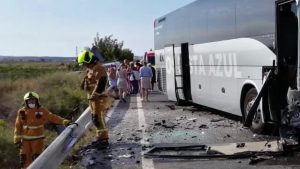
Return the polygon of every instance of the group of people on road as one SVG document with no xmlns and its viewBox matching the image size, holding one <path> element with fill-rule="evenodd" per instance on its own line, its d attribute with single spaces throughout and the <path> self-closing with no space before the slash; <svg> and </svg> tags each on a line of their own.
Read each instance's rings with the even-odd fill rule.
<svg viewBox="0 0 300 169">
<path fill-rule="evenodd" d="M 105 116 L 113 101 L 111 93 L 114 92 L 118 92 L 121 101 L 126 103 L 126 96 L 129 94 L 136 94 L 140 93 L 142 100 L 149 101 L 148 94 L 148 90 L 153 88 L 155 81 L 155 69 L 144 61 L 142 66 L 139 62 L 134 63 L 126 60 L 117 68 L 115 65 L 111 65 L 108 70 L 102 65 L 98 59 L 90 50 L 86 49 L 77 56 L 77 63 L 86 67 L 86 73 L 80 86 L 82 90 L 85 90 L 88 94 L 88 99 L 91 110 L 92 121 L 96 128 L 96 141 L 91 143 L 100 149 L 105 148 L 109 145 L 109 137 L 108 130 L 105 119 Z M 63 118 L 52 113 L 45 108 L 41 106 L 39 96 L 36 92 L 30 91 L 24 95 L 24 106 L 17 113 L 14 136 L 14 142 L 20 153 L 20 162 L 21 168 L 26 168 L 43 152 L 45 134 L 44 132 L 45 124 L 52 123 L 67 126 L 71 124 L 71 121 Z M 107 82 L 109 86 L 107 89 Z"/>
<path fill-rule="evenodd" d="M 109 87 L 108 88 L 107 93 L 112 95 L 114 95 L 110 93 L 118 93 L 121 102 L 127 102 L 126 100 L 126 96 L 130 94 L 140 94 L 141 97 L 143 101 L 149 101 L 148 96 L 149 90 L 153 90 L 154 88 L 154 84 L 156 80 L 155 71 L 151 64 L 148 64 L 144 61 L 142 66 L 139 62 L 129 62 L 125 59 L 123 63 L 122 62 L 118 68 L 114 65 L 110 65 L 110 66 L 107 71 L 109 83 Z"/>
</svg>

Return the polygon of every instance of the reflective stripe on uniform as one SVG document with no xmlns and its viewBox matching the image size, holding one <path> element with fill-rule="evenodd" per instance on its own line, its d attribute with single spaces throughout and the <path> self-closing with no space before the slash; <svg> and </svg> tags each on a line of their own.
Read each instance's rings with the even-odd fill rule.
<svg viewBox="0 0 300 169">
<path fill-rule="evenodd" d="M 44 126 L 43 125 L 33 126 L 27 125 L 23 125 L 23 129 L 34 129 L 43 128 Z"/>
<path fill-rule="evenodd" d="M 100 132 L 104 132 L 109 130 L 107 129 L 98 129 L 95 131 Z"/>
<path fill-rule="evenodd" d="M 21 135 L 16 134 L 14 137 L 15 138 L 23 138 L 23 136 Z"/>
<path fill-rule="evenodd" d="M 30 140 L 35 139 L 40 139 L 45 137 L 44 134 L 43 135 L 37 136 L 33 136 L 23 135 L 23 137 L 21 138 Z"/>
<path fill-rule="evenodd" d="M 105 112 L 102 112 L 101 118 L 101 122 L 103 126 L 103 130 L 107 130 L 105 119 L 104 120 L 103 113 Z"/>
</svg>

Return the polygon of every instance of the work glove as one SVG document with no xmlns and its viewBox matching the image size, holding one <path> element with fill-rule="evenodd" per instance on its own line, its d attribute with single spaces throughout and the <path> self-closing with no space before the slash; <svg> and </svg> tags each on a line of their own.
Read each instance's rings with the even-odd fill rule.
<svg viewBox="0 0 300 169">
<path fill-rule="evenodd" d="M 71 123 L 71 121 L 69 120 L 63 120 L 63 125 L 66 126 L 70 125 Z"/>
<path fill-rule="evenodd" d="M 20 149 L 22 146 L 22 142 L 18 142 L 14 143 L 17 149 Z"/>
</svg>

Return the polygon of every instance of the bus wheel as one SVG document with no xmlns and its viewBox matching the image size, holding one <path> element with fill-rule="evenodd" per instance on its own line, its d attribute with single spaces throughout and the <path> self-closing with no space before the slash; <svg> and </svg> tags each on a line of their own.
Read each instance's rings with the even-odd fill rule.
<svg viewBox="0 0 300 169">
<path fill-rule="evenodd" d="M 244 119 L 246 118 L 250 109 L 254 103 L 255 99 L 257 95 L 257 92 L 255 88 L 251 88 L 246 94 L 244 101 L 243 108 L 243 115 Z M 265 123 L 263 123 L 262 116 L 262 112 L 259 107 L 256 112 L 251 125 L 250 130 L 255 133 L 263 133 L 265 128 Z"/>
</svg>

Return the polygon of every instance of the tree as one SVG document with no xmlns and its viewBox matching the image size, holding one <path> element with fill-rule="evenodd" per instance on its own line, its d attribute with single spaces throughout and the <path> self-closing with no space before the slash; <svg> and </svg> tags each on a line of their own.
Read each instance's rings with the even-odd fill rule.
<svg viewBox="0 0 300 169">
<path fill-rule="evenodd" d="M 119 61 L 123 61 L 125 59 L 129 60 L 133 60 L 134 56 L 134 55 L 130 49 L 123 49 L 122 52 L 122 54 L 119 60 Z"/>
<path fill-rule="evenodd" d="M 121 61 L 125 58 L 130 59 L 128 60 L 133 60 L 133 54 L 130 49 L 122 49 L 123 47 L 123 41 L 119 42 L 118 41 L 118 40 L 113 38 L 113 35 L 105 36 L 104 38 L 100 38 L 99 35 L 99 33 L 97 33 L 95 38 L 94 39 L 94 43 L 93 45 L 97 47 L 100 51 L 103 56 L 106 60 L 107 61 L 112 61 L 117 60 Z"/>
</svg>

